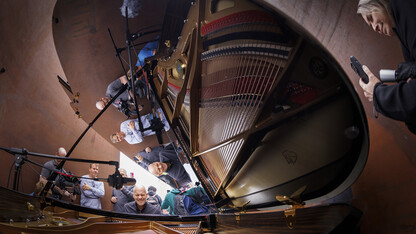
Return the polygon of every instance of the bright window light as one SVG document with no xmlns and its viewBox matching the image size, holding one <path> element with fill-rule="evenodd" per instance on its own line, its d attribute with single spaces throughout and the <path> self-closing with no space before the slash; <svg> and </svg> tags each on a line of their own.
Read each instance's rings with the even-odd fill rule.
<svg viewBox="0 0 416 234">
<path fill-rule="evenodd" d="M 121 152 L 120 153 L 120 168 L 124 168 L 127 172 L 128 177 L 132 177 L 136 179 L 136 185 L 142 185 L 146 187 L 146 189 L 151 185 L 157 188 L 157 192 L 156 192 L 163 200 L 168 191 L 166 190 L 172 190 L 172 188 L 161 180 L 156 177 L 140 166 L 138 164 Z"/>
</svg>

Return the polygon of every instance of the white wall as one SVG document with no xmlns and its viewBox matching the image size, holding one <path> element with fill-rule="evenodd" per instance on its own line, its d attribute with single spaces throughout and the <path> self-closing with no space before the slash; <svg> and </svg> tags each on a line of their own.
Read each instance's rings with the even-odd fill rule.
<svg viewBox="0 0 416 234">
<path fill-rule="evenodd" d="M 151 185 L 157 188 L 157 192 L 156 192 L 163 200 L 167 192 L 167 190 L 171 190 L 172 188 L 168 185 L 147 171 L 121 152 L 120 153 L 120 168 L 124 168 L 127 172 L 127 176 L 131 177 L 131 173 L 133 173 L 136 180 L 136 185 L 142 185 L 146 187 L 147 188 Z"/>
</svg>

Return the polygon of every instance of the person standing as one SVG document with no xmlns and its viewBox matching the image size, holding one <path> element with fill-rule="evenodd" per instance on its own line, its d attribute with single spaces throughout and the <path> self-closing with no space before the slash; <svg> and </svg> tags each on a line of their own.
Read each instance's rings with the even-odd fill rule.
<svg viewBox="0 0 416 234">
<path fill-rule="evenodd" d="M 104 190 L 104 186 L 103 182 L 93 180 L 98 177 L 99 165 L 94 163 L 89 165 L 89 174 L 82 176 L 80 185 L 81 187 L 81 198 L 80 205 L 83 206 L 96 209 L 101 209 L 101 198 L 104 197 L 105 192 Z"/>
<path fill-rule="evenodd" d="M 116 132 L 110 135 L 110 139 L 113 143 L 117 143 L 123 141 L 121 140 L 126 140 L 130 144 L 135 144 L 143 142 L 143 137 L 153 135 L 157 133 L 151 129 L 141 132 L 139 128 L 139 123 L 137 119 L 132 119 L 134 120 L 129 119 L 121 123 L 119 132 Z M 151 126 L 153 115 L 154 114 L 150 113 L 140 117 L 144 129 L 152 127 Z M 164 125 L 164 130 L 167 132 L 170 128 L 169 124 L 163 114 L 163 112 L 159 107 L 156 111 L 161 121 Z"/>
<path fill-rule="evenodd" d="M 156 193 L 157 190 L 156 187 L 152 186 L 149 186 L 148 189 L 148 193 L 147 202 L 160 208 L 162 203 L 162 198 L 157 194 Z"/>
<path fill-rule="evenodd" d="M 134 186 L 123 186 L 119 191 L 115 188 L 113 188 L 112 196 L 111 198 L 111 202 L 114 206 L 113 207 L 113 211 L 119 212 L 123 212 L 124 210 L 124 205 L 129 202 L 134 201 L 133 194 L 133 192 Z M 119 171 L 122 177 L 127 177 L 127 173 L 125 169 L 120 168 Z"/>
<path fill-rule="evenodd" d="M 49 196 L 52 198 L 61 200 L 63 196 L 68 197 L 69 197 L 72 201 L 76 199 L 76 195 L 74 195 L 69 192 L 64 188 L 66 187 L 60 187 L 58 182 L 63 179 L 61 177 L 63 176 L 58 174 L 55 179 L 51 189 L 52 194 Z M 47 183 L 48 179 L 53 173 L 55 171 L 62 160 L 57 159 L 53 159 L 53 160 L 48 161 L 44 164 L 40 174 L 40 177 L 39 182 L 44 185 Z M 59 147 L 55 155 L 61 157 L 65 157 L 67 152 L 66 151 L 63 147 Z M 61 169 L 57 170 L 62 173 L 66 174 L 66 173 L 65 169 L 61 168 Z"/>
</svg>

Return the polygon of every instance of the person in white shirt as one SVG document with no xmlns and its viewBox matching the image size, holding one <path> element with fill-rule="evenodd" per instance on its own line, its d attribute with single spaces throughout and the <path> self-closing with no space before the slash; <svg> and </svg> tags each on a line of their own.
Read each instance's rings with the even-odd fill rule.
<svg viewBox="0 0 416 234">
<path fill-rule="evenodd" d="M 127 120 L 121 123 L 120 132 L 116 132 L 110 136 L 110 140 L 114 143 L 120 142 L 125 139 L 129 144 L 135 144 L 139 143 L 143 141 L 143 137 L 156 134 L 153 130 L 147 130 L 142 133 L 139 128 L 138 122 L 137 118 L 133 120 Z M 140 117 L 141 121 L 143 125 L 143 128 L 147 128 L 151 126 L 151 120 L 153 119 L 153 115 L 151 112 L 150 114 L 144 115 Z M 169 125 L 161 109 L 159 107 L 156 111 L 160 119 L 164 125 L 164 130 L 167 131 L 170 129 Z"/>
<path fill-rule="evenodd" d="M 89 170 L 89 174 L 87 175 L 82 176 L 80 185 L 81 187 L 81 198 L 80 205 L 83 206 L 96 209 L 101 209 L 101 198 L 104 197 L 105 192 L 104 188 L 104 184 L 103 182 L 92 180 L 96 178 L 97 178 L 99 168 L 99 164 L 90 164 Z"/>
</svg>

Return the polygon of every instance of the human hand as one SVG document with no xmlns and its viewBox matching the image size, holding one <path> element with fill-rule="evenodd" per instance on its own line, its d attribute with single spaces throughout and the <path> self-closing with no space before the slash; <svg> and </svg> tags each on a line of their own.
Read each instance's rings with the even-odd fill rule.
<svg viewBox="0 0 416 234">
<path fill-rule="evenodd" d="M 82 189 L 85 190 L 89 190 L 92 188 L 86 183 L 85 182 L 82 186 Z"/>
<path fill-rule="evenodd" d="M 70 198 L 73 203 L 76 199 L 76 195 L 72 194 L 70 194 Z"/>
<path fill-rule="evenodd" d="M 117 201 L 117 197 L 113 196 L 111 199 L 112 204 L 113 203 L 116 203 Z"/>
<path fill-rule="evenodd" d="M 146 153 L 149 153 L 153 150 L 149 147 L 146 147 L 145 150 Z"/>
<path fill-rule="evenodd" d="M 133 132 L 135 130 L 135 126 L 134 121 L 130 121 L 128 124 L 128 128 L 130 128 Z"/>
<path fill-rule="evenodd" d="M 128 81 L 127 82 L 127 77 L 124 75 L 119 78 L 121 82 L 123 85 L 127 83 Z"/>
<path fill-rule="evenodd" d="M 140 163 L 143 159 L 143 158 L 140 154 L 134 157 L 137 159 Z"/>
<path fill-rule="evenodd" d="M 65 190 L 63 194 L 64 196 L 69 197 L 70 197 L 71 194 L 67 191 Z"/>
<path fill-rule="evenodd" d="M 367 66 L 363 65 L 362 67 L 365 73 L 368 75 L 369 81 L 366 85 L 361 78 L 359 81 L 359 84 L 364 91 L 364 94 L 367 99 L 371 102 L 373 101 L 373 94 L 374 88 L 377 83 L 381 82 L 370 70 Z"/>
</svg>

